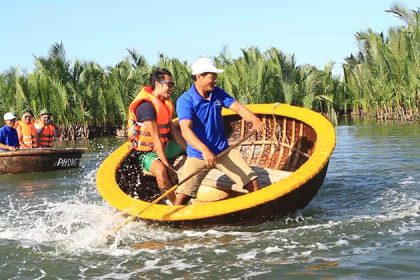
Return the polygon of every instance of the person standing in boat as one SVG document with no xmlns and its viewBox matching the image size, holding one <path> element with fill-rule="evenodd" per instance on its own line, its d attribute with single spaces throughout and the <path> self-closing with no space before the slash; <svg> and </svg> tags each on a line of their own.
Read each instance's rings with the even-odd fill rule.
<svg viewBox="0 0 420 280">
<path fill-rule="evenodd" d="M 8 112 L 4 114 L 4 116 L 5 126 L 1 127 L 0 130 L 0 151 L 15 151 L 19 149 L 19 144 L 18 135 L 16 129 L 13 127 L 15 123 L 17 118 L 14 112 Z"/>
<path fill-rule="evenodd" d="M 39 115 L 39 119 L 35 123 L 35 128 L 37 132 L 38 142 L 38 147 L 43 148 L 50 148 L 54 145 L 53 144 L 54 139 L 56 139 L 60 136 L 59 133 L 58 129 L 55 125 L 51 120 L 51 115 L 52 115 L 48 110 L 44 109 L 40 111 Z"/>
<path fill-rule="evenodd" d="M 173 171 L 168 160 L 183 152 L 186 148 L 186 144 L 179 131 L 172 123 L 174 107 L 170 97 L 174 89 L 174 84 L 171 73 L 165 69 L 155 69 L 150 76 L 150 86 L 143 87 L 137 96 L 129 106 L 128 125 L 128 134 L 132 149 L 138 152 L 139 159 L 141 168 L 152 173 L 156 178 L 158 187 L 162 193 L 172 186 L 168 173 Z M 173 193 L 167 197 L 172 203 L 176 200 Z M 170 140 L 171 135 L 176 141 Z"/>
<path fill-rule="evenodd" d="M 22 116 L 21 120 L 16 122 L 15 127 L 17 131 L 19 140 L 20 148 L 29 149 L 38 147 L 37 140 L 37 133 L 34 124 L 34 116 L 31 110 L 30 109 L 26 109 L 22 112 Z"/>
<path fill-rule="evenodd" d="M 208 58 L 200 58 L 192 64 L 192 78 L 194 82 L 189 90 L 185 92 L 178 98 L 176 107 L 182 134 L 187 142 L 187 159 L 181 171 L 179 181 L 191 174 L 197 172 L 202 169 L 198 174 L 179 186 L 176 192 L 176 199 L 175 204 L 187 204 L 191 198 L 195 198 L 200 184 L 211 168 L 216 168 L 222 171 L 238 185 L 251 192 L 260 189 L 256 174 L 249 166 L 238 151 L 232 150 L 227 155 L 220 158 L 215 157 L 229 147 L 227 137 L 224 131 L 224 122 L 221 112 L 223 107 L 228 108 L 234 111 L 245 120 L 253 124 L 253 129 L 260 133 L 264 131 L 264 126 L 262 122 L 257 116 L 236 100 L 229 95 L 222 89 L 215 86 L 218 74 L 225 71 L 217 68 L 212 60 Z M 209 168 L 201 169 L 206 166 Z"/>
</svg>

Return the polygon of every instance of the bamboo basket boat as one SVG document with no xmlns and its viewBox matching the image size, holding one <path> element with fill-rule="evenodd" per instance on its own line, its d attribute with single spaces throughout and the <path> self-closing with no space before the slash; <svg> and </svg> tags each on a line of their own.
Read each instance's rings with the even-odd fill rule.
<svg viewBox="0 0 420 280">
<path fill-rule="evenodd" d="M 174 206 L 157 204 L 142 212 L 160 194 L 155 183 L 155 178 L 142 172 L 135 158 L 129 149 L 129 144 L 125 143 L 104 160 L 98 171 L 96 179 L 98 191 L 109 204 L 126 214 L 134 216 L 141 212 L 140 218 L 146 221 L 176 225 L 191 225 L 260 223 L 306 207 L 317 193 L 325 178 L 330 157 L 335 147 L 335 131 L 333 126 L 324 116 L 307 109 L 277 103 L 248 105 L 247 107 L 263 120 L 266 130 L 265 134 L 256 134 L 243 143 L 237 148 L 259 176 L 258 180 L 263 188 L 255 192 L 247 193 L 243 190 L 233 189 L 231 180 L 217 170 L 212 170 L 203 181 L 199 189 L 197 197 L 191 204 L 184 206 Z M 231 110 L 223 110 L 225 129 L 229 136 L 229 143 L 233 144 L 251 130 L 252 124 L 244 121 Z M 182 166 L 185 155 L 181 155 L 173 162 L 176 170 Z"/>
<path fill-rule="evenodd" d="M 0 152 L 0 174 L 13 174 L 22 173 L 41 172 L 65 169 L 79 166 L 80 159 L 84 151 L 80 149 L 55 149 L 44 148 L 40 149 L 28 149 L 9 152 Z"/>
</svg>

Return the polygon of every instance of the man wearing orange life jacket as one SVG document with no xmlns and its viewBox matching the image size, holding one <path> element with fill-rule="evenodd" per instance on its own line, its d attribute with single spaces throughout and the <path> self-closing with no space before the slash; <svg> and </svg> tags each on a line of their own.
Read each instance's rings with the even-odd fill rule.
<svg viewBox="0 0 420 280">
<path fill-rule="evenodd" d="M 38 147 L 43 148 L 51 148 L 53 145 L 54 138 L 60 137 L 59 136 L 59 132 L 57 128 L 51 121 L 51 113 L 47 110 L 45 109 L 40 111 L 39 117 L 40 119 L 35 122 L 35 127 L 37 132 L 38 140 Z"/>
<path fill-rule="evenodd" d="M 23 149 L 27 149 L 36 148 L 38 147 L 37 142 L 37 135 L 36 130 L 34 124 L 34 120 L 32 111 L 28 109 L 25 109 L 22 114 L 22 116 L 21 120 L 17 121 L 15 125 L 15 129 L 17 130 L 19 140 L 20 148 Z"/>
<path fill-rule="evenodd" d="M 150 86 L 145 86 L 129 106 L 128 127 L 128 132 L 129 140 L 132 144 L 132 149 L 138 153 L 140 164 L 143 170 L 150 171 L 156 178 L 158 187 L 163 193 L 172 185 L 169 178 L 167 168 L 171 169 L 168 159 L 170 159 L 181 153 L 186 147 L 186 143 L 180 134 L 179 130 L 174 127 L 172 123 L 172 119 L 174 107 L 170 99 L 174 86 L 171 73 L 165 69 L 157 69 L 150 75 Z M 168 197 L 171 202 L 175 202 L 175 194 L 171 193 Z M 174 138 L 179 145 L 169 139 L 170 134 Z"/>
</svg>

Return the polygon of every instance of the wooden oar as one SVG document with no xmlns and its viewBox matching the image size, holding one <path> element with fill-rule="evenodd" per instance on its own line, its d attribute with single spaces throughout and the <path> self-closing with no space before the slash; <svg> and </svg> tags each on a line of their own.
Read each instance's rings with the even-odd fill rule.
<svg viewBox="0 0 420 280">
<path fill-rule="evenodd" d="M 144 212 L 152 206 L 156 204 L 168 196 L 171 192 L 175 191 L 178 187 L 180 185 L 184 183 L 191 178 L 196 175 L 205 168 L 208 166 L 204 166 L 204 167 L 189 175 L 166 191 L 164 193 L 154 200 L 139 212 L 135 215 L 132 216 L 125 221 L 121 224 L 113 228 L 112 230 L 106 237 L 107 240 L 127 224 L 133 221 L 138 217 Z M 237 147 L 245 141 L 255 134 L 255 132 L 251 130 L 251 133 L 241 138 L 236 142 L 230 146 L 225 150 L 219 154 L 218 153 L 217 158 L 219 158 L 227 154 L 233 149 Z"/>
</svg>

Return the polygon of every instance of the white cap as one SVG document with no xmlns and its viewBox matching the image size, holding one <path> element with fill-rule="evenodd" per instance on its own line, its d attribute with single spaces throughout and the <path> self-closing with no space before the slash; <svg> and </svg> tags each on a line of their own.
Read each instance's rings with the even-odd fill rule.
<svg viewBox="0 0 420 280">
<path fill-rule="evenodd" d="M 225 70 L 216 68 L 216 67 L 214 63 L 211 59 L 207 58 L 199 58 L 193 63 L 191 67 L 192 71 L 192 75 L 196 75 L 208 72 L 209 73 L 220 73 L 225 72 L 223 71 Z"/>
<path fill-rule="evenodd" d="M 8 112 L 4 114 L 4 118 L 5 122 L 7 120 L 12 120 L 17 118 L 15 114 L 16 113 L 10 112 Z"/>
</svg>

